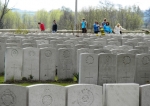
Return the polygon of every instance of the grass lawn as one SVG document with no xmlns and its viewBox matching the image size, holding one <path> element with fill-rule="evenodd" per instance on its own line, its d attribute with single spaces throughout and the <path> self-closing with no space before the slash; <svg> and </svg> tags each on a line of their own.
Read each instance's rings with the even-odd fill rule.
<svg viewBox="0 0 150 106">
<path fill-rule="evenodd" d="M 51 82 L 46 81 L 48 82 L 17 82 L 5 83 L 4 80 L 4 76 L 0 76 L 0 84 L 14 84 L 23 86 L 27 86 L 37 84 L 54 84 L 58 85 L 65 86 L 73 84 L 77 84 L 77 82 L 76 82 L 70 81 L 72 82 L 67 81 L 63 81 L 59 82 L 61 81 Z"/>
</svg>

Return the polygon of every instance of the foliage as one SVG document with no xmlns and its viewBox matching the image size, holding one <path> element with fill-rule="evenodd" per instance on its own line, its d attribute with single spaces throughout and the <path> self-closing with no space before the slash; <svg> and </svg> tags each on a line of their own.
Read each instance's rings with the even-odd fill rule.
<svg viewBox="0 0 150 106">
<path fill-rule="evenodd" d="M 22 81 L 27 81 L 28 79 L 26 77 L 22 77 Z"/>
<path fill-rule="evenodd" d="M 145 31 L 145 34 L 150 34 L 150 32 L 149 31 Z"/>
<path fill-rule="evenodd" d="M 42 9 L 42 10 L 37 11 L 34 17 L 35 22 L 38 24 L 38 22 L 40 22 L 44 23 L 46 28 L 48 27 L 48 22 L 47 24 L 48 20 L 48 12 L 46 10 Z"/>
<path fill-rule="evenodd" d="M 132 5 L 134 6 L 123 7 L 120 5 L 117 6 L 110 2 L 106 0 L 101 0 L 98 7 L 92 7 L 84 8 L 80 11 L 78 11 L 78 17 L 77 22 L 78 30 L 82 28 L 81 27 L 80 24 L 83 17 L 85 18 L 88 24 L 88 29 L 92 31 L 93 31 L 93 24 L 95 21 L 96 20 L 101 24 L 104 18 L 107 18 L 107 21 L 109 21 L 112 28 L 113 29 L 116 24 L 119 23 L 126 29 L 131 30 L 135 30 L 141 28 L 141 27 L 143 24 L 147 25 L 147 23 L 144 23 L 143 20 L 143 13 L 138 6 Z M 0 26 L 2 23 L 2 27 L 8 29 L 10 29 L 17 28 L 19 33 L 23 31 L 21 31 L 19 30 L 23 27 L 19 27 L 23 25 L 27 28 L 25 29 L 35 29 L 39 28 L 37 23 L 40 22 L 44 23 L 46 27 L 47 30 L 51 30 L 51 29 L 53 22 L 54 18 L 55 19 L 58 25 L 58 29 L 62 30 L 64 29 L 69 30 L 73 30 L 74 26 L 75 28 L 74 21 L 74 17 L 75 13 L 70 9 L 66 7 L 63 6 L 61 9 L 51 10 L 52 11 L 47 11 L 43 9 L 36 12 L 35 11 L 35 15 L 30 15 L 27 13 L 20 14 L 15 12 L 13 12 L 9 9 L 7 7 L 7 3 L 2 5 L 0 1 L 0 17 L 3 11 L 5 12 L 4 13 L 2 17 L 4 19 L 0 20 Z M 148 19 L 150 19 L 150 10 L 147 10 L 146 12 L 148 17 L 149 17 Z M 5 6 L 5 10 L 3 9 L 4 5 Z M 5 0 L 8 2 L 9 4 L 9 0 Z"/>
<path fill-rule="evenodd" d="M 61 29 L 72 30 L 74 25 L 73 22 L 74 24 L 74 16 L 71 10 L 67 8 L 63 7 L 61 11 L 63 12 L 63 15 L 61 16 L 59 22 L 58 20 L 58 24 L 59 28 L 57 29 Z"/>
<path fill-rule="evenodd" d="M 4 28 L 4 24 L 3 20 L 5 15 L 9 12 L 10 9 L 8 9 L 9 0 L 5 0 L 4 4 L 3 5 L 0 0 L 0 4 L 0 29 L 3 29 Z"/>
<path fill-rule="evenodd" d="M 4 72 L 2 72 L 1 71 L 0 76 L 3 76 L 4 74 Z"/>
<path fill-rule="evenodd" d="M 19 26 L 19 27 L 15 32 L 15 34 L 27 34 L 28 32 L 28 31 L 25 26 L 26 25 L 23 25 Z"/>
<path fill-rule="evenodd" d="M 79 78 L 79 73 L 74 73 L 73 75 L 74 77 L 74 81 L 78 82 Z"/>
<path fill-rule="evenodd" d="M 29 75 L 28 80 L 33 80 L 33 77 L 35 76 Z"/>
</svg>

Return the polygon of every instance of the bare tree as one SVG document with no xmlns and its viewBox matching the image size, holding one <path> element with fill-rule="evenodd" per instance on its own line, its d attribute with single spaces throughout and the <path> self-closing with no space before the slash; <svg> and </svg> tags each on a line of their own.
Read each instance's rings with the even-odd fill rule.
<svg viewBox="0 0 150 106">
<path fill-rule="evenodd" d="M 4 4 L 2 4 L 2 6 L 0 10 L 0 29 L 3 29 L 4 27 L 3 23 L 3 19 L 6 14 L 10 9 L 8 9 L 8 5 L 10 0 L 5 0 Z"/>
</svg>

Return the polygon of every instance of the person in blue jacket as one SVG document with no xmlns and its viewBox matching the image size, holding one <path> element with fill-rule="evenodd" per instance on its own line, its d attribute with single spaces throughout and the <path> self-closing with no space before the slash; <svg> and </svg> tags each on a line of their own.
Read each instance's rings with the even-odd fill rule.
<svg viewBox="0 0 150 106">
<path fill-rule="evenodd" d="M 99 25 L 97 21 L 95 21 L 95 23 L 93 25 L 94 33 L 96 33 L 96 35 L 99 31 Z"/>
<path fill-rule="evenodd" d="M 109 22 L 106 22 L 106 25 L 104 25 L 104 29 L 105 33 L 112 33 L 112 30 L 110 26 L 109 27 Z"/>
</svg>

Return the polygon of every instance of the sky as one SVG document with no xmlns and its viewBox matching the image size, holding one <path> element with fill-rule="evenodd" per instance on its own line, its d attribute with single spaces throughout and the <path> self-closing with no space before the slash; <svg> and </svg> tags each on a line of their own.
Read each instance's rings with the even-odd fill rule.
<svg viewBox="0 0 150 106">
<path fill-rule="evenodd" d="M 8 7 L 13 8 L 11 7 L 16 8 L 23 10 L 36 11 L 43 9 L 47 10 L 48 11 L 52 10 L 53 9 L 57 9 L 62 7 L 63 6 L 64 6 L 71 9 L 71 10 L 75 11 L 75 0 L 10 0 Z M 116 4 L 121 4 L 123 6 L 127 6 L 138 5 L 141 9 L 142 10 L 146 10 L 150 8 L 150 4 L 149 0 L 107 0 L 110 1 L 112 3 L 118 5 Z M 100 0 L 78 0 L 78 10 L 79 12 L 82 8 L 86 8 L 90 6 L 96 7 L 97 6 L 98 6 Z M 1 0 L 3 1 L 5 0 Z"/>
</svg>

